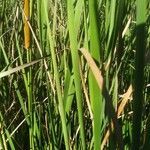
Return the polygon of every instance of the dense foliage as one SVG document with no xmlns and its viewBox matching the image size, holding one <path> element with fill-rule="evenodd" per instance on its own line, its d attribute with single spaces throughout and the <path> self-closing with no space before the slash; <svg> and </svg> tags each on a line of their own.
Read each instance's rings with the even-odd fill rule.
<svg viewBox="0 0 150 150">
<path fill-rule="evenodd" d="M 96 150 L 103 149 L 123 149 L 127 150 L 132 148 L 136 150 L 141 149 L 147 150 L 150 142 L 150 63 L 150 13 L 149 15 L 150 5 L 149 0 L 54 0 L 26 0 L 22 1 L 12 0 L 0 0 L 0 134 L 0 149 L 6 150 L 47 149 L 53 150 L 57 149 L 76 150 L 80 149 L 87 150 L 92 149 Z"/>
</svg>

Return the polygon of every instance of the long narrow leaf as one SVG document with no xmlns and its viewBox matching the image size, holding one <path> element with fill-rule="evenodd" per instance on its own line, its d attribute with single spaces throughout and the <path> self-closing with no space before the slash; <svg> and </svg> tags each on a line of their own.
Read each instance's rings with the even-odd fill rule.
<svg viewBox="0 0 150 150">
<path fill-rule="evenodd" d="M 9 75 L 21 70 L 22 69 L 29 67 L 32 65 L 33 65 L 39 62 L 41 59 L 40 60 L 36 60 L 29 63 L 27 63 L 23 65 L 13 68 L 3 72 L 0 72 L 0 78 L 2 78 Z"/>
</svg>

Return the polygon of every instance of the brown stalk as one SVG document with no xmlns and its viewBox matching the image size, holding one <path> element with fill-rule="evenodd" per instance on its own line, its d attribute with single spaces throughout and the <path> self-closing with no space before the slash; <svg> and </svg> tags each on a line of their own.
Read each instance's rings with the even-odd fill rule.
<svg viewBox="0 0 150 150">
<path fill-rule="evenodd" d="M 30 30 L 29 26 L 27 22 L 29 20 L 30 14 L 30 9 L 29 5 L 30 1 L 28 0 L 24 0 L 24 10 L 23 8 L 25 16 L 24 19 L 24 41 L 25 47 L 27 50 L 30 46 Z"/>
</svg>

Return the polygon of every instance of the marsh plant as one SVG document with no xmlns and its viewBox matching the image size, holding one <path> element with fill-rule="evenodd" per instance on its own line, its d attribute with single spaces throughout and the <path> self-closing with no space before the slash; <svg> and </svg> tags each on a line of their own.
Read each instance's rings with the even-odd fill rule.
<svg viewBox="0 0 150 150">
<path fill-rule="evenodd" d="M 5 150 L 47 150 L 101 150 L 113 150 L 117 149 L 122 150 L 136 150 L 140 149 L 147 150 L 150 144 L 150 63 L 150 5 L 149 0 L 62 0 L 0 0 L 0 149 Z"/>
</svg>

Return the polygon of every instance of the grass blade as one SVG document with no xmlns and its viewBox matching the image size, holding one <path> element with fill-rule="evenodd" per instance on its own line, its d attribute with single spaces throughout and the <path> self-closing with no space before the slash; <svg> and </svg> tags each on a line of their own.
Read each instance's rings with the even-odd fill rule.
<svg viewBox="0 0 150 150">
<path fill-rule="evenodd" d="M 95 150 L 99 150 L 101 145 L 101 137 L 102 139 L 100 132 L 101 134 L 102 118 L 103 114 L 102 107 L 103 104 L 102 99 L 102 92 L 98 87 L 97 82 L 94 77 L 90 70 L 89 75 L 89 87 L 90 97 L 93 113 L 93 128 L 94 144 L 94 148 Z M 100 48 L 100 44 L 99 27 L 99 22 L 97 14 L 98 14 L 98 4 L 97 0 L 89 0 L 89 8 L 90 26 L 89 24 L 90 30 L 89 28 L 90 34 L 89 32 L 90 38 L 90 53 L 93 58 L 100 64 L 101 58 L 102 57 Z M 103 83 L 102 84 L 103 86 Z"/>
<path fill-rule="evenodd" d="M 62 97 L 60 85 L 59 76 L 58 71 L 56 58 L 54 46 L 54 38 L 52 36 L 51 27 L 50 29 L 48 16 L 47 5 L 47 1 L 44 1 L 45 14 L 46 20 L 48 39 L 49 38 L 50 49 L 52 60 L 54 72 L 55 82 L 56 80 L 56 86 L 57 96 L 59 103 L 59 110 L 61 118 L 62 123 L 62 127 L 63 131 L 65 144 L 66 150 L 69 150 L 70 146 L 69 145 L 69 141 L 67 128 L 66 121 L 66 116 L 64 106 L 62 99 Z"/>
<path fill-rule="evenodd" d="M 137 43 L 136 51 L 136 55 L 135 74 L 135 82 L 134 89 L 135 87 L 133 106 L 133 130 L 132 137 L 133 135 L 132 148 L 133 150 L 137 150 L 140 148 L 140 144 L 141 126 L 142 116 L 143 94 L 144 76 L 144 57 L 146 45 L 145 44 L 145 33 L 146 15 L 146 6 L 147 1 L 145 0 L 142 1 L 138 0 L 136 2 L 137 9 L 136 12 L 136 21 L 137 19 L 136 28 L 136 45 Z"/>
<path fill-rule="evenodd" d="M 68 22 L 69 33 L 70 43 L 71 52 L 73 67 L 74 79 L 76 94 L 77 105 L 78 111 L 78 116 L 80 128 L 80 132 L 81 136 L 82 146 L 83 150 L 85 150 L 86 149 L 85 138 L 84 128 L 83 121 L 82 98 L 81 87 L 80 78 L 79 61 L 78 51 L 77 44 L 77 35 L 74 24 L 74 15 L 73 4 L 73 0 L 67 0 L 67 6 Z"/>
<path fill-rule="evenodd" d="M 0 72 L 0 78 L 2 78 L 9 75 L 21 70 L 25 68 L 30 67 L 30 66 L 35 64 L 39 62 L 41 59 L 40 60 L 36 60 L 29 63 L 24 64 L 20 66 L 13 68 L 3 72 Z"/>
</svg>

